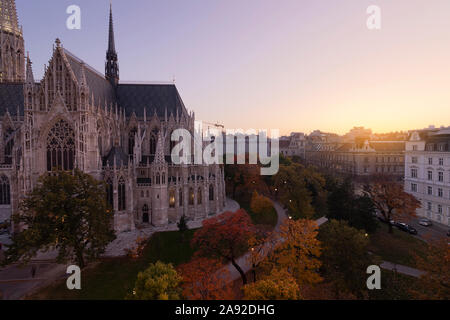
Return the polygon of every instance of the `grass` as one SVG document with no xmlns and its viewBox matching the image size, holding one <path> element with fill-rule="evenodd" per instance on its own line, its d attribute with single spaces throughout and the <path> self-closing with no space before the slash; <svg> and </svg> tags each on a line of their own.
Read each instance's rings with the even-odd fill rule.
<svg viewBox="0 0 450 320">
<path fill-rule="evenodd" d="M 370 242 L 369 250 L 386 261 L 387 261 L 412 267 L 415 267 L 414 253 L 422 257 L 426 252 L 427 247 L 425 242 L 407 233 L 397 229 L 396 227 L 393 227 L 393 234 L 388 234 L 388 225 L 383 223 L 379 223 L 380 225 L 376 232 L 370 236 L 371 244 Z"/>
<path fill-rule="evenodd" d="M 126 294 L 132 291 L 138 273 L 146 269 L 149 264 L 159 260 L 166 263 L 171 263 L 176 266 L 189 261 L 195 251 L 190 246 L 190 242 L 196 230 L 189 230 L 185 232 L 184 239 L 178 231 L 170 232 L 157 233 L 152 236 L 144 250 L 143 255 L 137 259 L 127 258 L 129 257 L 104 259 L 82 271 L 82 289 L 69 291 L 66 287 L 65 279 L 57 283 L 42 290 L 29 298 L 51 300 L 57 299 L 94 300 L 102 299 L 113 300 L 120 300 L 124 298 Z"/>
<path fill-rule="evenodd" d="M 417 278 L 416 278 L 391 271 L 383 269 L 381 271 L 381 290 L 369 290 L 369 298 L 372 300 L 410 300 L 415 298 L 410 291 L 418 288 Z"/>
</svg>

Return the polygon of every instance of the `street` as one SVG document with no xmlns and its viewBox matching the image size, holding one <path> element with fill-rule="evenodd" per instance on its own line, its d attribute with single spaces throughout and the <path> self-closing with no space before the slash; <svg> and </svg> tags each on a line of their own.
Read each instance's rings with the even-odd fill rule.
<svg viewBox="0 0 450 320">
<path fill-rule="evenodd" d="M 447 231 L 448 231 L 450 227 L 448 227 L 433 222 L 433 225 L 428 227 L 420 225 L 418 222 L 421 218 L 415 218 L 409 222 L 407 223 L 409 224 L 416 229 L 417 229 L 418 233 L 417 237 L 421 238 L 421 239 L 426 241 L 431 240 L 438 240 L 443 238 L 447 238 L 450 239 L 447 235 Z"/>
</svg>

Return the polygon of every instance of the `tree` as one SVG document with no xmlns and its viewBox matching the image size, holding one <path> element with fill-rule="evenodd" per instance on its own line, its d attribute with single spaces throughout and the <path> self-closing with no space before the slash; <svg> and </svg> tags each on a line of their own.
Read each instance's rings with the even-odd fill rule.
<svg viewBox="0 0 450 320">
<path fill-rule="evenodd" d="M 126 298 L 132 300 L 179 300 L 181 296 L 181 290 L 180 285 L 182 278 L 174 268 L 172 264 L 166 264 L 159 261 L 158 262 L 150 264 L 146 270 L 138 274 L 133 293 L 127 296 Z"/>
<path fill-rule="evenodd" d="M 253 213 L 261 215 L 267 214 L 269 212 L 273 209 L 273 205 L 270 199 L 264 196 L 259 194 L 255 191 L 254 190 L 252 197 L 250 205 L 250 207 Z"/>
<path fill-rule="evenodd" d="M 288 210 L 290 215 L 296 219 L 303 218 L 311 218 L 314 214 L 314 209 L 312 205 L 312 196 L 306 185 L 305 179 L 300 174 L 300 165 L 295 163 L 288 166 L 280 165 L 279 171 L 276 175 L 272 177 L 273 181 L 273 186 L 275 189 L 279 200 Z"/>
<path fill-rule="evenodd" d="M 420 201 L 418 200 L 412 195 L 405 192 L 402 185 L 396 182 L 390 180 L 385 177 L 380 176 L 373 178 L 372 183 L 364 186 L 364 192 L 371 200 L 376 209 L 382 216 L 387 223 L 394 219 L 396 220 L 401 219 L 408 219 L 416 216 L 416 211 L 421 205 Z M 389 233 L 393 232 L 391 224 L 389 222 Z"/>
<path fill-rule="evenodd" d="M 330 189 L 327 202 L 328 206 L 328 219 L 345 220 L 351 226 L 358 229 L 363 229 L 367 232 L 373 232 L 377 229 L 377 224 L 374 218 L 375 209 L 373 203 L 367 195 L 356 195 L 351 179 L 346 179 L 341 183 L 334 181 L 330 181 L 328 188 Z"/>
<path fill-rule="evenodd" d="M 244 295 L 244 299 L 249 300 L 295 300 L 299 299 L 299 288 L 293 276 L 284 270 L 275 269 L 271 274 L 262 279 L 247 285 L 243 286 Z"/>
<path fill-rule="evenodd" d="M 369 238 L 364 232 L 351 227 L 344 221 L 331 220 L 321 228 L 319 238 L 322 243 L 323 252 L 321 257 L 323 269 L 326 277 L 333 285 L 336 298 L 342 297 L 342 293 L 346 294 L 350 293 L 362 298 L 363 293 L 366 289 L 366 281 L 367 277 L 366 270 L 369 265 L 374 264 L 368 252 Z"/>
<path fill-rule="evenodd" d="M 300 288 L 305 285 L 319 283 L 322 279 L 318 272 L 321 265 L 319 258 L 321 254 L 321 248 L 320 243 L 317 239 L 318 227 L 314 221 L 302 219 L 296 221 L 288 219 L 281 225 L 279 233 L 278 241 L 274 241 L 274 249 L 261 264 L 264 269 L 266 269 L 266 273 L 270 274 L 273 270 L 278 269 L 284 270 L 293 276 Z"/>
<path fill-rule="evenodd" d="M 437 300 L 450 300 L 450 246 L 447 239 L 443 239 L 429 242 L 425 258 L 418 255 L 415 256 L 416 264 L 417 268 L 425 272 L 425 273 L 420 276 L 418 283 L 418 290 L 412 290 L 413 296 L 418 299 Z"/>
<path fill-rule="evenodd" d="M 197 249 L 197 254 L 201 256 L 225 260 L 227 262 L 231 262 L 240 274 L 244 284 L 248 283 L 245 273 L 235 260 L 248 249 L 248 240 L 254 232 L 250 218 L 244 209 L 240 209 L 234 213 L 232 212 L 226 212 L 218 216 L 203 221 L 203 227 L 197 231 L 195 233 L 191 243 L 192 247 Z"/>
<path fill-rule="evenodd" d="M 227 271 L 218 260 L 202 257 L 194 257 L 194 259 L 189 262 L 178 267 L 179 273 L 182 275 L 183 281 L 182 285 L 184 297 L 193 300 L 226 300 L 234 298 L 231 288 L 228 284 L 229 276 Z"/>
<path fill-rule="evenodd" d="M 22 227 L 21 231 L 14 234 L 12 238 L 12 244 L 6 252 L 6 263 L 11 263 L 20 260 L 27 263 L 40 250 L 47 251 L 55 248 L 58 253 L 57 262 L 62 263 L 76 258 L 78 266 L 83 269 L 87 261 L 95 260 L 104 252 L 107 245 L 115 238 L 113 228 L 113 212 L 106 202 L 105 185 L 87 174 L 75 169 L 73 174 L 62 171 L 55 172 L 50 175 L 46 174 L 39 178 L 37 187 L 21 202 L 19 212 L 12 217 L 15 224 Z"/>
</svg>

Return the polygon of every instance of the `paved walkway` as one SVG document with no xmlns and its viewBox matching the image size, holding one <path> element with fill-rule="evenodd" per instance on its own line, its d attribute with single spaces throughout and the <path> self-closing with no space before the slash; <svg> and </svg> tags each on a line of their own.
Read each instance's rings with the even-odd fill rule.
<svg viewBox="0 0 450 320">
<path fill-rule="evenodd" d="M 175 231 L 179 229 L 176 223 L 175 223 L 162 227 L 150 227 L 143 229 L 136 229 L 132 231 L 128 232 L 123 232 L 117 235 L 116 239 L 108 245 L 104 255 L 106 257 L 117 257 L 126 255 L 128 249 L 132 249 L 136 247 L 136 242 L 139 237 L 146 239 L 150 238 L 151 235 L 157 232 Z M 230 211 L 234 212 L 238 210 L 240 206 L 237 202 L 231 199 L 227 198 L 225 208 L 219 213 L 215 215 L 206 217 L 209 218 L 219 215 L 225 212 Z M 198 220 L 188 221 L 187 224 L 188 228 L 191 229 L 200 228 L 204 219 L 200 219 Z"/>
<path fill-rule="evenodd" d="M 391 262 L 383 261 L 380 267 L 387 270 L 395 271 L 402 274 L 418 278 L 422 275 L 426 273 L 425 272 L 417 269 L 402 265 L 396 264 Z"/>
<path fill-rule="evenodd" d="M 14 264 L 0 269 L 0 290 L 5 300 L 18 300 L 41 288 L 49 285 L 58 279 L 63 279 L 67 277 L 66 271 L 67 265 L 58 264 L 54 262 L 57 254 L 54 250 L 47 252 L 39 252 L 37 256 L 27 266 L 22 266 L 18 264 Z M 138 237 L 149 238 L 154 232 L 174 231 L 179 229 L 175 223 L 168 226 L 159 228 L 153 227 L 130 232 L 120 233 L 117 237 L 108 247 L 105 253 L 104 257 L 115 257 L 126 255 L 126 250 L 132 248 L 136 245 L 136 241 Z M 240 207 L 236 201 L 230 199 L 226 199 L 226 205 L 223 211 L 217 214 L 218 215 L 224 212 L 229 211 L 236 212 Z M 202 220 L 196 220 L 187 222 L 189 229 L 202 227 Z M 36 272 L 34 279 L 31 275 L 31 269 L 34 264 Z"/>
<path fill-rule="evenodd" d="M 288 217 L 285 210 L 279 202 L 272 201 L 273 204 L 278 216 L 277 224 L 274 229 L 275 231 L 279 231 L 282 224 Z M 251 259 L 251 252 L 248 252 L 236 260 L 236 262 L 240 266 L 244 273 L 247 273 L 252 270 L 253 266 Z M 240 278 L 240 274 L 236 268 L 230 263 L 225 266 L 218 272 L 222 273 L 226 272 L 229 277 L 230 281 L 233 281 Z M 276 238 L 271 241 L 265 244 L 261 252 L 261 256 L 265 257 L 271 252 L 273 247 L 275 243 L 279 241 L 284 241 L 280 238 Z M 319 226 L 327 222 L 328 218 L 323 217 L 315 221 Z"/>
</svg>

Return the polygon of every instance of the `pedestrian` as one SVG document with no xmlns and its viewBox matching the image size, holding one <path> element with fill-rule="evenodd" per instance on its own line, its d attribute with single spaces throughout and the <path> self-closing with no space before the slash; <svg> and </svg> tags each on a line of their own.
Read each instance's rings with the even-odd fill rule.
<svg viewBox="0 0 450 320">
<path fill-rule="evenodd" d="M 31 270 L 31 274 L 32 278 L 34 278 L 36 273 L 36 266 L 34 265 L 32 265 Z"/>
</svg>

